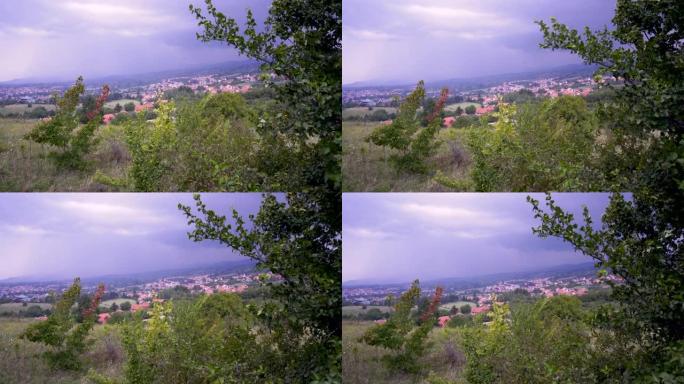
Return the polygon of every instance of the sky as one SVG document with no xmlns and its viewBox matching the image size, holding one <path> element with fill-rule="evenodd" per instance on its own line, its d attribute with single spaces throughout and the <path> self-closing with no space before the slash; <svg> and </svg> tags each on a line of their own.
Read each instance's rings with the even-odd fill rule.
<svg viewBox="0 0 684 384">
<path fill-rule="evenodd" d="M 204 9 L 204 0 L 120 0 L 112 1 L 90 0 L 22 0 L 18 1 L 0 1 L 0 82 L 22 78 L 73 80 L 79 75 L 90 77 L 146 73 L 174 69 L 180 69 L 242 59 L 233 48 L 217 43 L 204 43 L 196 39 L 195 33 L 201 31 L 188 8 L 189 3 Z M 262 23 L 267 16 L 270 0 L 213 0 L 218 9 L 228 16 L 235 17 L 242 26 L 247 8 L 253 9 L 257 22 Z"/>
<path fill-rule="evenodd" d="M 615 0 L 520 0 L 510 1 L 487 0 L 343 0 L 343 84 L 364 81 L 414 83 L 419 80 L 437 80 L 474 77 L 497 74 L 522 72 L 582 62 L 574 56 L 560 51 L 542 50 L 539 45 L 543 37 L 534 20 L 549 21 L 550 17 L 557 17 L 559 21 L 575 28 L 610 26 L 615 4 Z"/>
<path fill-rule="evenodd" d="M 418 278 L 422 280 L 465 277 L 510 272 L 532 271 L 555 266 L 591 262 L 591 258 L 575 252 L 570 245 L 557 238 L 540 238 L 532 233 L 531 228 L 538 225 L 533 216 L 532 207 L 525 199 L 529 195 L 543 202 L 545 194 L 511 193 L 349 193 L 343 195 L 343 282 L 359 280 L 381 283 L 404 283 Z M 560 206 L 573 212 L 580 218 L 583 204 L 588 207 L 595 222 L 600 224 L 600 218 L 609 200 L 609 195 L 604 193 L 554 193 L 553 197 Z"/>
<path fill-rule="evenodd" d="M 188 227 L 184 214 L 176 207 L 179 202 L 194 207 L 193 194 L 167 193 L 160 194 L 144 193 L 7 193 L 0 195 L 0 280 L 12 277 L 34 277 L 67 278 L 96 276 L 165 270 L 247 259 L 215 241 L 194 242 L 187 237 Z M 209 209 L 226 215 L 232 207 L 245 216 L 258 211 L 262 198 L 260 193 L 228 193 L 224 194 L 201 194 Z"/>
</svg>

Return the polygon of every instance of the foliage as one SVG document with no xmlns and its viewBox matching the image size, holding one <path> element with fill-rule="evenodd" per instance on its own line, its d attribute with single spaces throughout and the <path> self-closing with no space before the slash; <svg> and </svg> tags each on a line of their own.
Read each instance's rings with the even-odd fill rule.
<svg viewBox="0 0 684 384">
<path fill-rule="evenodd" d="M 126 378 L 128 383 L 259 383 L 269 379 L 266 375 L 266 367 L 277 362 L 270 360 L 272 352 L 271 347 L 257 343 L 256 331 L 260 325 L 236 294 L 215 294 L 201 297 L 193 301 L 172 301 L 156 304 L 151 311 L 151 315 L 145 326 L 139 319 L 124 324 L 124 343 L 128 356 L 126 368 Z M 284 382 L 278 380 L 268 382 Z"/>
<path fill-rule="evenodd" d="M 618 309 L 605 308 L 601 315 L 607 327 L 638 347 L 639 352 L 633 352 L 636 366 L 616 366 L 611 368 L 633 375 L 638 373 L 633 371 L 646 369 L 640 364 L 654 365 L 670 345 L 681 341 L 684 335 L 681 328 L 684 316 L 682 261 L 681 240 L 684 235 L 684 227 L 681 222 L 682 216 L 671 216 L 678 207 L 667 206 L 655 196 L 635 194 L 631 201 L 618 194 L 613 195 L 609 206 L 603 216 L 600 229 L 596 227 L 586 207 L 583 212 L 584 225 L 578 226 L 572 213 L 565 213 L 548 194 L 545 200 L 550 213 L 541 208 L 538 201 L 527 197 L 533 206 L 535 216 L 542 224 L 533 230 L 541 237 L 554 236 L 559 237 L 573 245 L 577 251 L 593 258 L 603 275 L 609 272 L 621 278 L 619 283 L 608 281 L 612 288 L 612 298 L 621 304 Z"/>
<path fill-rule="evenodd" d="M 249 216 L 249 224 L 237 211 L 233 211 L 232 222 L 208 209 L 199 196 L 195 196 L 197 214 L 188 206 L 179 206 L 188 218 L 188 224 L 195 228 L 188 236 L 195 241 L 215 240 L 256 261 L 259 269 L 267 270 L 282 278 L 281 282 L 264 281 L 269 286 L 272 300 L 259 306 L 260 315 L 270 327 L 271 341 L 276 349 L 284 353 L 277 358 L 283 361 L 280 372 L 271 371 L 273 375 L 293 381 L 307 382 L 319 378 L 339 376 L 341 324 L 341 288 L 340 284 L 341 268 L 341 208 L 335 204 L 334 190 L 321 195 L 291 193 L 286 195 L 286 202 L 282 202 L 272 195 L 265 196 L 258 214 Z"/>
<path fill-rule="evenodd" d="M 468 105 L 465 109 L 465 113 L 468 115 L 474 115 L 476 112 L 476 106 L 472 105 Z"/>
<path fill-rule="evenodd" d="M 59 149 L 50 153 L 59 167 L 78 169 L 84 169 L 87 165 L 84 158 L 95 144 L 94 134 L 101 121 L 101 109 L 109 94 L 109 89 L 107 85 L 103 86 L 100 96 L 92 102 L 92 109 L 87 109 L 84 118 L 85 125 L 80 126 L 78 114 L 75 112 L 79 102 L 79 96 L 86 92 L 82 77 L 79 77 L 74 85 L 66 91 L 62 97 L 55 96 L 57 108 L 55 115 L 49 120 L 41 122 L 25 137 L 38 143 L 49 144 Z"/>
<path fill-rule="evenodd" d="M 54 347 L 44 353 L 44 357 L 53 368 L 76 370 L 81 367 L 80 355 L 86 350 L 88 344 L 86 339 L 95 322 L 96 309 L 104 292 L 104 285 L 100 284 L 90 304 L 82 313 L 83 321 L 77 325 L 71 313 L 71 308 L 75 303 L 80 293 L 80 279 L 76 278 L 70 288 L 66 290 L 55 305 L 52 313 L 47 320 L 34 323 L 28 327 L 22 337 L 32 342 L 39 342 Z"/>
<path fill-rule="evenodd" d="M 435 137 L 441 126 L 441 119 L 439 118 L 448 94 L 448 89 L 443 89 L 439 100 L 435 103 L 434 108 L 426 118 L 427 127 L 421 127 L 421 119 L 417 112 L 425 98 L 424 82 L 420 81 L 415 89 L 399 107 L 396 118 L 388 125 L 378 126 L 366 139 L 376 145 L 389 147 L 397 151 L 391 155 L 390 159 L 398 169 L 421 173 L 428 171 L 425 160 L 432 155 L 438 146 Z"/>
<path fill-rule="evenodd" d="M 591 365 L 590 337 L 589 326 L 583 321 L 579 299 L 561 296 L 548 299 L 542 299 L 533 304 L 521 304 L 511 312 L 507 305 L 494 304 L 491 315 L 492 321 L 488 325 L 480 324 L 460 329 L 463 336 L 462 343 L 467 359 L 465 375 L 469 383 L 564 383 L 595 382 L 596 367 Z"/>
<path fill-rule="evenodd" d="M 673 0 L 655 2 L 618 0 L 613 22 L 615 29 L 592 32 L 587 28 L 581 33 L 552 19 L 551 26 L 539 21 L 544 37 L 543 48 L 568 50 L 580 56 L 585 62 L 600 65 L 599 74 L 610 74 L 621 82 L 621 87 L 609 86 L 615 94 L 602 105 L 601 116 L 611 133 L 603 155 L 604 172 L 613 190 L 626 189 L 633 193 L 629 198 L 615 192 L 603 216 L 600 228 L 595 228 L 586 209 L 583 213 L 584 225 L 575 224 L 573 215 L 566 212 L 547 195 L 548 214 L 541 209 L 538 202 L 531 200 L 537 217 L 542 223 L 536 230 L 539 235 L 559 237 L 570 243 L 579 251 L 595 259 L 598 267 L 622 278 L 622 284 L 613 285 L 612 296 L 623 305 L 601 313 L 602 325 L 618 336 L 624 352 L 604 370 L 610 374 L 636 378 L 645 381 L 657 381 L 658 376 L 674 382 L 683 380 L 681 370 L 663 362 L 672 360 L 671 352 L 680 348 L 684 333 L 681 326 L 684 321 L 682 239 L 684 235 L 684 148 L 684 63 L 682 59 L 682 48 L 684 11 L 680 2 Z"/>
<path fill-rule="evenodd" d="M 472 152 L 473 162 L 472 177 L 478 191 L 526 191 L 591 189 L 596 181 L 591 172 L 593 163 L 595 142 L 598 136 L 598 128 L 595 119 L 580 97 L 563 96 L 556 99 L 550 99 L 541 103 L 527 104 L 521 106 L 509 105 L 500 105 L 499 119 L 493 129 L 479 129 L 470 131 L 467 144 Z"/>
<path fill-rule="evenodd" d="M 280 144 L 279 151 L 288 152 L 290 161 L 297 160 L 295 168 L 290 164 L 267 161 L 258 168 L 267 176 L 266 189 L 275 190 L 301 191 L 320 188 L 335 190 L 340 190 L 341 176 L 339 163 L 341 152 L 341 51 L 342 2 L 315 0 L 280 0 L 272 3 L 263 27 L 259 28 L 250 9 L 247 13 L 247 20 L 244 30 L 239 27 L 235 19 L 227 17 L 214 6 L 211 0 L 205 0 L 206 16 L 201 8 L 190 5 L 190 10 L 195 16 L 204 31 L 196 36 L 203 41 L 221 41 L 235 47 L 242 54 L 262 62 L 262 72 L 271 72 L 286 80 L 280 83 L 267 79 L 269 86 L 274 88 L 279 106 L 274 111 L 260 115 L 259 134 L 267 142 Z"/>
<path fill-rule="evenodd" d="M 369 328 L 360 340 L 370 345 L 380 346 L 396 352 L 383 357 L 388 368 L 393 371 L 401 371 L 411 373 L 418 373 L 421 369 L 418 359 L 425 354 L 428 347 L 426 338 L 434 325 L 434 317 L 441 298 L 442 290 L 439 286 L 425 311 L 421 313 L 420 320 L 417 327 L 410 312 L 417 303 L 421 292 L 418 280 L 416 280 L 409 289 L 400 296 L 393 312 L 385 324 L 379 324 Z"/>
</svg>

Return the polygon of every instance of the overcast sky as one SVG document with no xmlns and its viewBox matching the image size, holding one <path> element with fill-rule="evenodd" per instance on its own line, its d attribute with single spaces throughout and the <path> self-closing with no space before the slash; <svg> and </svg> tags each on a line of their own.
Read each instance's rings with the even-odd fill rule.
<svg viewBox="0 0 684 384">
<path fill-rule="evenodd" d="M 90 77 L 110 75 L 143 73 L 171 69 L 179 69 L 240 59 L 235 50 L 224 45 L 203 43 L 196 39 L 195 33 L 200 31 L 195 19 L 188 9 L 189 3 L 204 8 L 204 0 L 119 0 L 113 1 L 91 0 L 28 0 L 4 1 L 0 2 L 0 82 L 19 78 L 62 79 L 73 80 L 79 75 Z M 247 8 L 252 8 L 259 24 L 267 17 L 270 0 L 213 0 L 218 9 L 228 16 L 234 17 L 242 24 Z"/>
<path fill-rule="evenodd" d="M 553 16 L 572 27 L 581 28 L 588 26 L 596 28 L 611 24 L 615 4 L 615 0 L 518 0 L 512 1 L 482 0 L 343 0 L 343 84 L 361 81 L 396 81 L 402 84 L 414 83 L 418 80 L 437 80 L 519 72 L 582 62 L 575 57 L 565 52 L 542 50 L 538 46 L 543 36 L 534 21 L 542 19 L 547 21 Z"/>
<path fill-rule="evenodd" d="M 589 262 L 593 259 L 574 252 L 571 246 L 555 238 L 542 239 L 532 234 L 531 228 L 538 224 L 533 217 L 531 206 L 526 200 L 527 193 L 352 193 L 343 195 L 343 281 L 370 279 L 377 282 L 406 282 L 417 278 L 426 279 L 473 276 L 507 272 L 529 271 L 559 265 Z M 553 194 L 555 200 L 562 206 L 581 216 L 582 204 L 587 205 L 598 224 L 609 198 L 607 194 L 572 193 L 568 194 Z M 544 194 L 531 194 L 543 202 Z"/>
<path fill-rule="evenodd" d="M 6 193 L 0 196 L 0 279 L 21 276 L 56 277 L 67 278 L 164 270 L 180 267 L 195 266 L 225 261 L 246 259 L 220 244 L 207 241 L 196 243 L 187 238 L 188 227 L 185 217 L 177 208 L 178 202 L 195 207 L 191 194 L 111 193 L 70 193 L 64 194 Z M 257 212 L 262 198 L 258 193 L 249 194 L 228 193 L 224 194 L 201 194 L 209 209 L 228 214 L 234 207 L 245 216 Z"/>
</svg>

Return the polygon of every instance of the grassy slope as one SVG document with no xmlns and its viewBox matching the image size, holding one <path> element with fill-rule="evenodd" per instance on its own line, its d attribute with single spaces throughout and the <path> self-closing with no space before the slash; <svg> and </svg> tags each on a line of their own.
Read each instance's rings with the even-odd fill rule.
<svg viewBox="0 0 684 384">
<path fill-rule="evenodd" d="M 466 382 L 460 379 L 462 367 L 462 360 L 453 365 L 446 355 L 445 347 L 450 344 L 458 351 L 458 341 L 457 330 L 434 328 L 429 337 L 431 345 L 428 352 L 421 362 L 426 371 L 416 376 L 400 373 L 392 373 L 387 370 L 380 359 L 388 352 L 384 349 L 367 345 L 358 341 L 363 334 L 374 323 L 370 322 L 343 321 L 343 384 L 363 384 L 367 383 L 390 384 L 402 384 L 417 383 L 426 384 L 425 379 L 430 371 L 442 378 L 450 380 L 453 384 Z"/>
<path fill-rule="evenodd" d="M 52 160 L 46 157 L 49 147 L 22 138 L 39 122 L 34 120 L 0 118 L 0 191 L 108 191 L 110 188 L 93 181 L 94 169 L 98 169 L 109 176 L 120 177 L 124 175 L 129 161 L 121 127 L 109 126 L 101 126 L 97 132 L 97 136 L 100 140 L 95 150 L 89 157 L 93 169 L 85 172 L 57 169 Z"/>
<path fill-rule="evenodd" d="M 344 108 L 342 114 L 343 120 L 353 116 L 357 117 L 369 115 L 373 114 L 377 110 L 384 109 L 388 113 L 396 113 L 397 108 L 391 107 L 375 107 L 371 110 L 368 109 L 368 107 L 353 107 L 349 108 Z"/>
<path fill-rule="evenodd" d="M 25 308 L 22 303 L 4 303 L 0 305 L 0 313 L 9 312 L 17 313 L 22 310 L 26 310 L 28 307 L 37 305 L 44 309 L 48 309 L 52 307 L 52 304 L 46 303 L 28 303 Z"/>
<path fill-rule="evenodd" d="M 343 305 L 342 310 L 343 315 L 357 315 L 361 313 L 364 313 L 371 309 L 378 309 L 382 312 L 390 312 L 392 308 L 393 307 L 383 306 L 367 306 L 365 310 L 364 311 L 363 306 L 344 306 Z"/>
<path fill-rule="evenodd" d="M 38 107 L 43 107 L 47 110 L 55 110 L 56 106 L 52 104 L 32 104 L 32 108 L 28 108 L 28 104 L 11 104 L 4 106 L 0 106 L 0 115 L 5 115 L 11 113 L 17 113 L 22 114 Z"/>
<path fill-rule="evenodd" d="M 85 364 L 83 372 L 67 372 L 51 370 L 39 355 L 47 349 L 44 345 L 27 341 L 19 338 L 21 334 L 33 320 L 21 319 L 0 319 L 0 383 L 25 384 L 72 384 L 90 382 L 84 379 L 88 369 L 92 368 L 99 373 L 115 378 L 121 378 L 123 371 L 123 353 L 118 328 L 111 326 L 96 326 L 92 333 L 94 343 L 84 357 Z"/>
<path fill-rule="evenodd" d="M 343 160 L 342 164 L 343 178 L 343 190 L 351 192 L 363 191 L 394 192 L 436 192 L 450 190 L 434 180 L 432 174 L 410 174 L 396 171 L 389 162 L 388 158 L 393 151 L 364 141 L 365 139 L 379 123 L 343 122 L 342 132 L 343 142 Z M 464 130 L 448 129 L 442 129 L 438 137 L 444 141 L 435 155 L 428 161 L 430 169 L 439 170 L 447 176 L 461 180 L 467 180 L 469 171 L 467 161 L 460 164 L 455 161 L 450 146 L 458 140 L 462 140 Z"/>
<path fill-rule="evenodd" d="M 104 301 L 100 303 L 100 306 L 109 308 L 112 304 L 116 302 L 116 304 L 120 306 L 122 303 L 126 302 L 130 302 L 130 303 L 135 305 L 136 301 L 132 299 L 120 298 L 118 299 L 113 299 Z"/>
<path fill-rule="evenodd" d="M 459 102 L 461 103 L 457 103 L 446 105 L 444 108 L 445 111 L 450 112 L 456 111 L 459 106 L 465 111 L 465 108 L 471 105 L 475 106 L 476 108 L 482 106 L 478 103 L 470 102 Z"/>
<path fill-rule="evenodd" d="M 118 104 L 123 108 L 125 104 L 132 102 L 136 105 L 142 104 L 138 101 L 133 99 L 120 99 L 122 100 L 109 101 L 104 104 L 105 107 L 114 109 L 113 108 Z"/>
</svg>

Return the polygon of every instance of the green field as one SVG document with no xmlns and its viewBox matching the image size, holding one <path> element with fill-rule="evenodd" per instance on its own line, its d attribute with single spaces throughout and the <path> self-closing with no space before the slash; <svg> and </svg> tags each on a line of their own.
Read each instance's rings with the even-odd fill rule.
<svg viewBox="0 0 684 384">
<path fill-rule="evenodd" d="M 125 104 L 132 102 L 136 105 L 142 104 L 138 101 L 133 99 L 120 99 L 122 100 L 108 101 L 103 105 L 107 108 L 115 108 L 116 104 L 120 104 L 122 108 L 123 108 Z"/>
<path fill-rule="evenodd" d="M 77 191 L 113 191 L 111 187 L 98 183 L 94 178 L 94 171 L 86 172 L 58 169 L 52 160 L 45 155 L 49 152 L 49 146 L 36 143 L 23 138 L 38 122 L 38 120 L 0 118 L 0 191 L 60 191 L 64 192 Z M 116 177 L 124 177 L 130 158 L 123 137 L 123 130 L 121 126 L 109 126 L 99 127 L 96 135 L 100 140 L 93 152 L 87 157 L 93 168 L 109 176 Z"/>
<path fill-rule="evenodd" d="M 22 114 L 38 107 L 43 107 L 48 110 L 55 110 L 55 105 L 51 104 L 33 104 L 30 109 L 27 104 L 11 104 L 4 106 L 0 106 L 0 115 L 4 116 L 11 113 L 14 114 Z"/>
<path fill-rule="evenodd" d="M 369 306 L 371 305 L 365 307 L 367 308 L 363 310 L 363 306 L 343 306 L 342 311 L 343 315 L 351 315 L 355 316 L 359 314 L 364 313 L 372 309 L 378 309 L 382 312 L 391 312 L 392 307 L 386 306 Z"/>
<path fill-rule="evenodd" d="M 462 102 L 458 103 L 450 104 L 444 107 L 444 110 L 448 112 L 454 112 L 459 106 L 463 109 L 465 114 L 465 108 L 471 105 L 476 106 L 474 107 L 478 107 L 482 106 L 478 103 L 470 102 Z"/>
<path fill-rule="evenodd" d="M 455 302 L 451 302 L 440 305 L 439 309 L 448 311 L 453 307 L 451 306 L 456 306 L 460 311 L 460 307 L 467 304 L 471 306 L 471 308 L 477 307 L 477 304 L 473 302 L 461 301 L 457 301 Z"/>
<path fill-rule="evenodd" d="M 445 186 L 438 181 L 436 172 L 431 174 L 421 174 L 398 172 L 388 160 L 393 150 L 377 146 L 364 140 L 379 123 L 352 122 L 343 122 L 342 131 L 343 161 L 342 160 L 343 191 L 366 192 L 433 192 L 467 190 L 469 185 L 470 159 L 463 146 L 465 129 L 442 129 L 437 136 L 443 142 L 436 154 L 428 160 L 429 168 L 439 170 L 442 174 L 464 185 L 461 187 Z"/>
<path fill-rule="evenodd" d="M 368 107 L 352 107 L 350 108 L 344 108 L 342 114 L 342 119 L 347 119 L 351 117 L 361 117 L 365 116 L 370 115 L 377 110 L 384 109 L 388 113 L 396 113 L 397 108 L 391 107 L 375 107 L 371 110 L 368 109 Z"/>
<path fill-rule="evenodd" d="M 108 308 L 114 303 L 116 303 L 119 307 L 122 303 L 126 302 L 130 302 L 128 303 L 135 304 L 136 300 L 124 298 L 120 298 L 118 299 L 113 299 L 104 301 L 99 304 L 101 305 L 99 306 Z"/>
<path fill-rule="evenodd" d="M 358 341 L 366 330 L 375 323 L 368 321 L 359 322 L 355 321 L 342 321 L 342 343 L 343 347 L 342 380 L 343 384 L 370 384 L 374 383 L 383 384 L 429 384 L 425 379 L 430 371 L 439 378 L 447 380 L 451 384 L 460 384 L 466 382 L 461 377 L 464 360 L 452 361 L 447 353 L 447 347 L 459 351 L 457 330 L 449 328 L 440 329 L 436 328 L 432 330 L 429 336 L 430 346 L 425 356 L 420 360 L 420 364 L 424 367 L 424 371 L 415 376 L 407 374 L 389 372 L 380 359 L 387 353 L 387 349 L 367 345 Z M 439 381 L 439 383 L 446 383 L 447 381 Z"/>
<path fill-rule="evenodd" d="M 50 369 L 40 354 L 46 351 L 47 347 L 42 344 L 29 342 L 19 337 L 29 324 L 35 321 L 31 319 L 8 319 L 0 318 L 0 383 L 25 384 L 65 384 L 92 383 L 85 377 L 89 368 L 101 374 L 116 379 L 121 379 L 123 375 L 123 362 L 124 354 L 120 339 L 118 326 L 104 326 L 96 325 L 91 335 L 93 343 L 84 357 L 85 365 L 83 371 L 71 372 Z"/>
<path fill-rule="evenodd" d="M 28 307 L 37 305 L 44 309 L 48 309 L 52 308 L 52 304 L 46 303 L 29 303 L 25 306 L 21 303 L 4 303 L 0 305 L 0 313 L 8 312 L 17 313 L 22 310 L 26 310 Z"/>
</svg>

